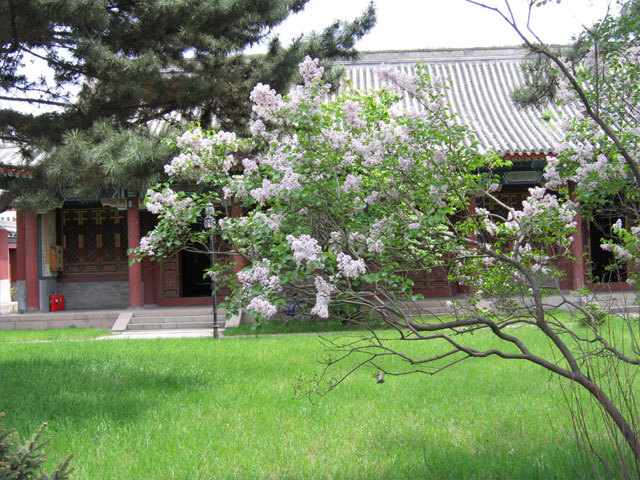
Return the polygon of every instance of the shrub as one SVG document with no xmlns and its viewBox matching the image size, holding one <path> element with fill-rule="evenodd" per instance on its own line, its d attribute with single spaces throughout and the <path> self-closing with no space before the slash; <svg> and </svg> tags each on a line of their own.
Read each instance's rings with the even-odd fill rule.
<svg viewBox="0 0 640 480">
<path fill-rule="evenodd" d="M 72 455 L 58 465 L 51 474 L 39 472 L 46 460 L 44 449 L 52 437 L 42 440 L 42 435 L 48 423 L 43 424 L 31 440 L 21 446 L 18 433 L 15 429 L 5 429 L 4 423 L 0 422 L 0 480 L 25 480 L 29 479 L 48 480 L 67 480 L 72 470 L 69 466 Z M 4 418 L 4 413 L 0 413 L 0 420 Z"/>
</svg>

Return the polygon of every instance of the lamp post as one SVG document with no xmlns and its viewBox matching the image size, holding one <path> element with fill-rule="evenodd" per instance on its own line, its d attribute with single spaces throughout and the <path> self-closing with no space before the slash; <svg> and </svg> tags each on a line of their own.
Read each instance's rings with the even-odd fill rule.
<svg viewBox="0 0 640 480">
<path fill-rule="evenodd" d="M 204 226 L 209 232 L 210 265 L 211 269 L 211 286 L 213 302 L 213 335 L 216 340 L 220 340 L 220 335 L 217 314 L 217 300 L 215 279 L 214 270 L 215 264 L 214 239 L 213 230 L 215 226 L 215 210 L 212 203 L 208 202 L 205 208 Z"/>
</svg>

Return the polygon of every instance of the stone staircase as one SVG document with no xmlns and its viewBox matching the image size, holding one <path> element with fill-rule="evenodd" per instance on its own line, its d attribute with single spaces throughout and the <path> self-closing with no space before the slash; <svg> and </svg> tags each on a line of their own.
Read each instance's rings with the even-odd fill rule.
<svg viewBox="0 0 640 480">
<path fill-rule="evenodd" d="M 54 312 L 40 312 L 0 315 L 0 330 L 11 329 L 37 329 L 74 327 L 83 328 L 109 328 L 114 332 L 160 330 L 192 330 L 213 329 L 213 322 L 212 307 L 180 307 L 168 308 L 145 308 L 137 310 L 69 310 Z M 222 309 L 218 309 L 218 320 L 221 330 L 226 324 L 226 312 Z"/>
<path fill-rule="evenodd" d="M 6 314 L 0 316 L 0 330 L 11 329 L 40 329 L 74 327 L 83 328 L 111 328 L 122 310 L 102 310 L 80 311 L 66 310 L 55 312 L 39 312 L 16 314 Z"/>
<path fill-rule="evenodd" d="M 213 329 L 213 322 L 212 307 L 178 307 L 174 308 L 164 308 L 133 310 L 129 310 L 122 312 L 112 329 L 113 331 L 152 330 L 181 329 Z M 218 321 L 220 328 L 225 328 L 225 318 L 226 312 L 222 309 L 218 309 Z M 127 316 L 129 318 L 125 326 L 124 323 Z"/>
</svg>

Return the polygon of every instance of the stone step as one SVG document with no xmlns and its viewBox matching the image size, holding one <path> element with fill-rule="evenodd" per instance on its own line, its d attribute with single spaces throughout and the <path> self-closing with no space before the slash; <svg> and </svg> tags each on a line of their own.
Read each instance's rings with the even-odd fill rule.
<svg viewBox="0 0 640 480">
<path fill-rule="evenodd" d="M 176 307 L 174 308 L 139 309 L 132 312 L 132 318 L 168 317 L 195 316 L 199 316 L 212 315 L 212 307 Z M 218 309 L 218 313 L 222 311 L 222 309 Z"/>
<path fill-rule="evenodd" d="M 63 328 L 72 326 L 82 328 L 94 327 L 95 328 L 110 328 L 118 317 L 120 310 L 92 311 L 66 311 L 52 312 L 42 312 L 2 315 L 0 318 L 0 330 L 11 329 L 32 329 Z"/>
<path fill-rule="evenodd" d="M 212 314 L 206 315 L 172 316 L 155 316 L 139 317 L 133 316 L 130 321 L 129 325 L 149 323 L 174 323 L 197 322 L 213 322 Z M 225 319 L 224 315 L 218 316 L 219 322 Z"/>
<path fill-rule="evenodd" d="M 126 330 L 154 330 L 177 329 L 213 329 L 213 321 L 206 322 L 202 321 L 188 321 L 186 322 L 155 322 L 143 323 L 129 324 Z M 225 325 L 225 321 L 219 321 L 219 328 L 223 329 Z"/>
</svg>

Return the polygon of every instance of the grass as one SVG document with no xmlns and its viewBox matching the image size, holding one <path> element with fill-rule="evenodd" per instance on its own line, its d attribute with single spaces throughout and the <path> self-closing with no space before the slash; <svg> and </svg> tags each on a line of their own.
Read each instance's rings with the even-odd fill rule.
<svg viewBox="0 0 640 480">
<path fill-rule="evenodd" d="M 293 319 L 286 321 L 274 321 L 257 324 L 252 324 L 240 325 L 236 327 L 226 328 L 224 332 L 224 336 L 275 334 L 302 333 L 320 333 L 333 332 L 356 331 L 362 331 L 366 329 L 361 325 L 353 323 L 344 323 L 338 320 L 303 320 Z M 379 323 L 370 323 L 369 327 L 378 329 L 384 326 Z"/>
<path fill-rule="evenodd" d="M 4 344 L 0 349 L 0 411 L 6 411 L 5 424 L 22 432 L 34 432 L 46 420 L 55 438 L 47 448 L 50 467 L 73 451 L 74 479 L 218 479 L 235 478 L 308 479 L 519 478 L 526 479 L 571 478 L 583 477 L 558 382 L 535 365 L 492 358 L 464 362 L 435 376 L 415 375 L 387 378 L 384 384 L 376 384 L 373 369 L 360 369 L 327 396 L 302 395 L 295 393 L 319 372 L 319 361 L 326 353 L 316 335 L 227 338 L 217 343 L 210 338 Z M 415 354 L 424 353 L 431 347 L 423 343 L 404 344 Z M 474 336 L 479 345 L 489 341 L 481 335 Z"/>
<path fill-rule="evenodd" d="M 110 330 L 105 328 L 82 328 L 68 327 L 70 328 L 32 330 L 28 329 L 20 330 L 0 330 L 0 343 L 7 342 L 23 342 L 54 341 L 82 340 L 111 335 Z"/>
</svg>

